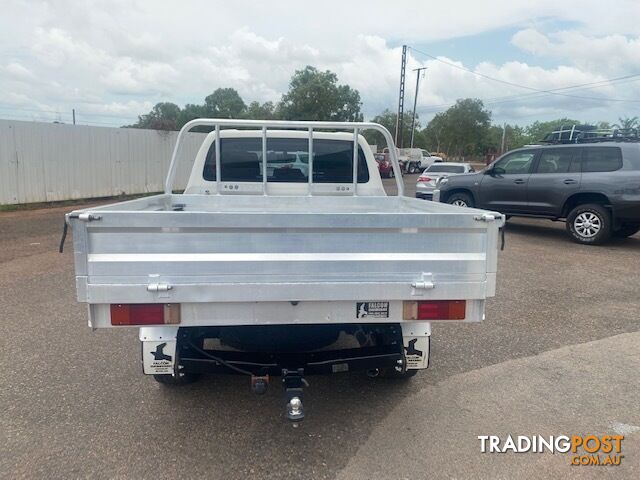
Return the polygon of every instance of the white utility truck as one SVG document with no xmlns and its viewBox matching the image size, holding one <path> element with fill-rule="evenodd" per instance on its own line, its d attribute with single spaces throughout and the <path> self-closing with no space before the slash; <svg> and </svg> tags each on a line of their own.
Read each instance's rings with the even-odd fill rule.
<svg viewBox="0 0 640 480">
<path fill-rule="evenodd" d="M 286 416 L 295 423 L 305 417 L 302 401 L 306 375 L 355 371 L 408 378 L 429 365 L 431 322 L 479 322 L 484 319 L 485 299 L 495 294 L 498 234 L 505 217 L 497 213 L 404 197 L 402 180 L 395 148 L 390 148 L 399 195 L 386 197 L 374 157 L 361 132 L 367 129 L 377 130 L 393 146 L 390 133 L 375 123 L 311 122 L 200 119 L 188 122 L 179 133 L 163 194 L 68 213 L 65 221 L 72 227 L 78 301 L 88 303 L 90 328 L 139 328 L 143 371 L 163 384 L 177 385 L 194 381 L 201 373 L 240 373 L 250 377 L 253 391 L 263 393 L 273 375 L 282 377 L 286 398 Z M 177 154 L 186 133 L 195 127 L 210 127 L 195 160 L 190 178 L 183 194 L 173 193 Z"/>
</svg>

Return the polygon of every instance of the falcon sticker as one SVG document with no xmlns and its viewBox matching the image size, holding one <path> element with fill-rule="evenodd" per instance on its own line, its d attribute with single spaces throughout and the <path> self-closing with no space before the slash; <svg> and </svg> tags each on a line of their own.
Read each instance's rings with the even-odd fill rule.
<svg viewBox="0 0 640 480">
<path fill-rule="evenodd" d="M 426 336 L 416 337 L 411 337 L 403 336 L 406 365 L 408 369 L 422 369 L 428 367 L 429 353 L 429 341 L 430 337 Z"/>
<path fill-rule="evenodd" d="M 174 366 L 176 345 L 176 341 L 153 341 L 151 342 L 143 342 L 142 354 L 143 356 L 143 369 L 145 374 L 173 374 L 174 370 Z"/>
<path fill-rule="evenodd" d="M 356 302 L 356 318 L 389 318 L 389 302 Z"/>
</svg>

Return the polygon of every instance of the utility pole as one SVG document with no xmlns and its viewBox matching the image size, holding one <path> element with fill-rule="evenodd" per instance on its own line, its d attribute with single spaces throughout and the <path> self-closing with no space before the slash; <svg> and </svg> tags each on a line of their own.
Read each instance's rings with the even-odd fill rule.
<svg viewBox="0 0 640 480">
<path fill-rule="evenodd" d="M 76 123 L 76 116 L 75 109 L 72 109 L 72 111 L 73 125 L 77 124 Z"/>
<path fill-rule="evenodd" d="M 503 154 L 505 150 L 506 134 L 506 122 L 503 123 L 503 128 L 501 144 L 500 155 L 502 155 Z"/>
<path fill-rule="evenodd" d="M 396 146 L 402 148 L 403 144 L 402 134 L 403 126 L 404 101 L 405 87 L 406 54 L 407 50 L 407 46 L 403 44 L 402 50 L 402 54 L 400 78 L 399 99 L 397 117 L 396 123 L 395 142 Z"/>
<path fill-rule="evenodd" d="M 419 84 L 420 75 L 421 71 L 426 70 L 428 67 L 422 67 L 412 70 L 416 72 L 416 84 L 414 102 L 413 111 L 413 115 L 411 131 L 411 137 L 410 148 L 413 148 L 415 127 L 416 113 L 417 100 L 418 96 Z"/>
</svg>

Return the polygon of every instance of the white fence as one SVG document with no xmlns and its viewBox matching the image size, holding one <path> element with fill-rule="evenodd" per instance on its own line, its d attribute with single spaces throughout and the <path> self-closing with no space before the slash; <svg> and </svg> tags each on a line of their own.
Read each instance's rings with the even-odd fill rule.
<svg viewBox="0 0 640 480">
<path fill-rule="evenodd" d="M 54 201 L 162 191 L 177 132 L 45 123 L 0 120 L 0 204 L 12 204 Z M 187 136 L 181 150 L 175 188 L 184 188 L 195 156 L 204 138 L 203 133 L 192 133 Z"/>
</svg>

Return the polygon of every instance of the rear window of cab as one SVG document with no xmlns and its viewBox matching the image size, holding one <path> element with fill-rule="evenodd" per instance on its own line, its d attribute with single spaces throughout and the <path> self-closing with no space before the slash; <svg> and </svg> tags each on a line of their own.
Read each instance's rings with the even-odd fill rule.
<svg viewBox="0 0 640 480">
<path fill-rule="evenodd" d="M 308 139 L 299 138 L 267 138 L 267 181 L 276 183 L 281 182 L 308 182 L 309 168 Z M 262 182 L 262 139 L 258 137 L 247 137 L 245 138 L 223 138 L 220 142 L 220 155 L 222 160 L 220 166 L 222 181 Z M 353 141 L 313 139 L 314 156 L 313 161 L 313 183 L 353 183 Z M 203 178 L 208 181 L 216 181 L 216 151 L 214 141 L 208 151 L 203 171 Z M 366 159 L 361 147 L 358 148 L 358 183 L 368 183 L 369 175 Z"/>
</svg>

